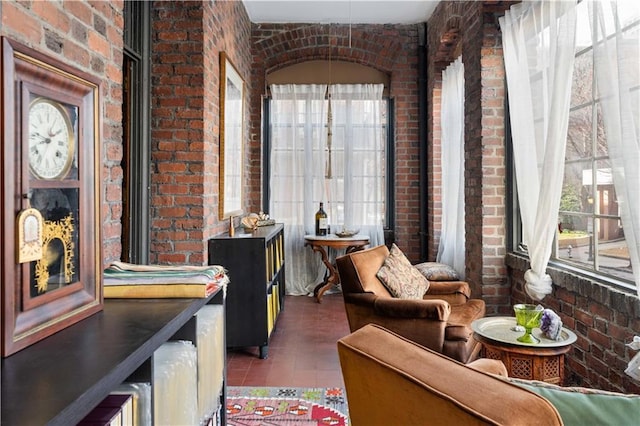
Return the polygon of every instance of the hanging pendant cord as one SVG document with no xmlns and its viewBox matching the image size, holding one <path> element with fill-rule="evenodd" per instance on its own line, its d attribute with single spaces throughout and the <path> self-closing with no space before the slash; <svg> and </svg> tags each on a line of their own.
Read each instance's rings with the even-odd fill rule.
<svg viewBox="0 0 640 426">
<path fill-rule="evenodd" d="M 327 87 L 328 110 L 327 111 L 327 157 L 326 172 L 325 176 L 327 180 L 332 178 L 332 166 L 331 168 L 332 160 L 332 121 L 331 91 L 332 55 L 331 26 L 329 28 L 329 83 Z"/>
</svg>

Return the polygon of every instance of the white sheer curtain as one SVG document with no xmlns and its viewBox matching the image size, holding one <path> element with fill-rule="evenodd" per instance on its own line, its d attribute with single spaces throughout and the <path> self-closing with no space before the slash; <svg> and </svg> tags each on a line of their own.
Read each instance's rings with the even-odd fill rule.
<svg viewBox="0 0 640 426">
<path fill-rule="evenodd" d="M 576 37 L 576 10 L 574 1 L 555 1 L 526 0 L 513 6 L 500 20 L 502 32 L 506 74 L 507 80 L 517 188 L 522 221 L 523 241 L 528 247 L 531 267 L 525 274 L 526 291 L 534 300 L 541 300 L 552 291 L 552 282 L 546 270 L 551 253 L 555 233 L 563 179 L 565 151 Z"/>
<path fill-rule="evenodd" d="M 320 201 L 324 202 L 332 233 L 340 228 L 359 229 L 361 234 L 369 234 L 371 246 L 384 243 L 383 227 L 385 183 L 385 142 L 382 126 L 382 85 L 331 85 L 332 131 L 331 145 L 327 146 L 327 85 L 272 85 L 270 176 L 270 215 L 285 225 L 285 249 L 287 274 L 286 285 L 287 295 L 309 295 L 321 280 L 326 269 L 320 260 L 320 256 L 304 245 L 304 235 L 315 233 L 314 217 Z M 331 258 L 341 253 L 329 252 Z"/>
<path fill-rule="evenodd" d="M 464 154 L 464 65 L 460 56 L 442 72 L 441 112 L 441 126 L 442 130 L 441 143 L 442 187 L 442 229 L 436 261 L 452 266 L 463 279 L 465 275 L 465 231 Z"/>
<path fill-rule="evenodd" d="M 625 238 L 627 243 L 638 294 L 640 297 L 640 30 L 637 25 L 640 15 L 640 3 L 633 1 L 616 2 L 588 1 L 590 22 L 595 24 L 592 30 L 596 79 L 602 107 L 602 113 L 616 191 Z M 623 27 L 632 22 L 636 23 L 635 29 L 622 31 Z"/>
<path fill-rule="evenodd" d="M 326 134 L 326 85 L 272 85 L 271 134 L 272 146 L 270 156 L 270 216 L 285 225 L 286 289 L 288 294 L 297 295 L 309 294 L 322 277 L 322 264 L 319 256 L 304 245 L 304 235 L 314 232 L 315 227 L 314 218 L 323 193 Z"/>
<path fill-rule="evenodd" d="M 383 84 L 339 84 L 329 86 L 333 118 L 331 167 L 332 175 L 327 177 L 327 187 L 328 213 L 332 230 L 349 229 L 359 229 L 361 234 L 369 235 L 371 247 L 384 244 L 383 222 L 384 218 L 385 174 L 385 135 L 382 130 L 383 92 Z"/>
</svg>

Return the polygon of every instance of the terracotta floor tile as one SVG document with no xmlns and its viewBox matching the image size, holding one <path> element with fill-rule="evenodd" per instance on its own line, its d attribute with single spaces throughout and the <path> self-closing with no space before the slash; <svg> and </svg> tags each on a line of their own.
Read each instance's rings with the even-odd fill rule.
<svg viewBox="0 0 640 426">
<path fill-rule="evenodd" d="M 247 373 L 247 370 L 231 370 L 227 369 L 227 383 L 242 383 L 246 377 Z"/>
<path fill-rule="evenodd" d="M 317 303 L 314 298 L 303 296 L 287 296 L 269 343 L 269 357 L 264 360 L 258 359 L 258 348 L 236 348 L 228 350 L 227 361 L 227 386 L 280 386 L 303 387 L 344 387 L 337 352 L 336 343 L 338 339 L 348 334 L 349 330 L 341 294 L 332 294 L 323 296 L 323 303 Z"/>
</svg>

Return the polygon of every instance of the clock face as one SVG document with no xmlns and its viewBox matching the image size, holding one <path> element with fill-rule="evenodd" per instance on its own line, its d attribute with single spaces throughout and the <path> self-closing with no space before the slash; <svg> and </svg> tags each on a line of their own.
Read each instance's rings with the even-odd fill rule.
<svg viewBox="0 0 640 426">
<path fill-rule="evenodd" d="M 38 179 L 60 179 L 64 178 L 70 167 L 73 158 L 74 144 L 74 135 L 72 126 L 68 116 L 63 106 L 56 102 L 43 98 L 38 98 L 30 104 L 28 120 L 29 154 L 29 164 L 32 172 Z"/>
</svg>

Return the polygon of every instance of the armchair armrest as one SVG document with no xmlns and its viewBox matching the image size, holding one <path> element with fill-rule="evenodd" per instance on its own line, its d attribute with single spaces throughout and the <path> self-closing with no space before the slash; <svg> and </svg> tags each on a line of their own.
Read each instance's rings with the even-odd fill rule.
<svg viewBox="0 0 640 426">
<path fill-rule="evenodd" d="M 432 300 L 414 300 L 391 298 L 376 298 L 373 305 L 374 312 L 378 315 L 389 317 L 402 318 L 419 318 L 436 320 L 441 321 L 447 321 L 451 312 L 451 307 L 449 303 L 443 300 L 434 299 Z"/>
<path fill-rule="evenodd" d="M 459 294 L 464 295 L 468 299 L 470 298 L 471 294 L 470 288 L 468 283 L 463 281 L 430 281 L 429 289 L 425 295 L 434 296 L 440 295 Z"/>
<path fill-rule="evenodd" d="M 482 372 L 496 375 L 504 377 L 508 377 L 508 371 L 506 367 L 502 361 L 494 359 L 480 358 L 465 365 L 469 367 Z"/>
<path fill-rule="evenodd" d="M 362 293 L 343 293 L 343 296 L 345 303 L 356 304 L 354 305 L 365 306 L 371 308 L 378 297 L 376 294 L 369 292 L 364 292 Z"/>
</svg>

